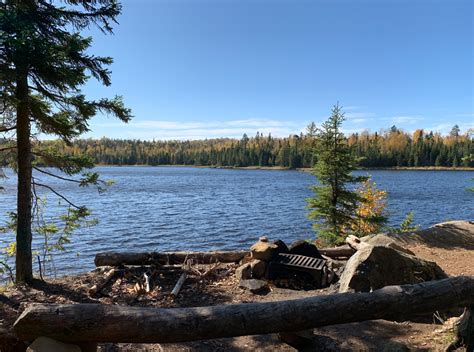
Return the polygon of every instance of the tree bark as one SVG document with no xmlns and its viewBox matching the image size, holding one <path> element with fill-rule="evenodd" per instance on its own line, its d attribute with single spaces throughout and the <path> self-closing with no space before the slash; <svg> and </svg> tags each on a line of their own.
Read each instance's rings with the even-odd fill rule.
<svg viewBox="0 0 474 352">
<path fill-rule="evenodd" d="M 149 308 L 91 304 L 59 305 L 32 305 L 25 310 L 14 324 L 14 330 L 21 339 L 33 339 L 39 336 L 46 336 L 64 341 L 156 343 L 179 342 L 226 337 L 297 331 L 324 326 L 345 323 L 377 319 L 405 319 L 411 315 L 432 312 L 459 306 L 468 306 L 474 304 L 474 277 L 455 277 L 442 280 L 402 286 L 391 286 L 369 293 L 347 293 L 285 301 L 187 308 Z"/>
<path fill-rule="evenodd" d="M 16 96 L 18 100 L 17 111 L 17 127 L 16 131 L 17 137 L 18 184 L 17 193 L 17 215 L 16 254 L 16 282 L 31 282 L 33 277 L 32 274 L 32 257 L 31 244 L 32 240 L 31 223 L 32 198 L 31 193 L 32 170 L 31 159 L 30 123 L 29 118 L 28 87 L 28 81 L 27 74 L 22 71 L 18 74 Z"/>
<path fill-rule="evenodd" d="M 187 259 L 193 259 L 195 263 L 204 264 L 209 264 L 217 262 L 226 263 L 238 262 L 250 252 L 247 251 L 216 251 L 212 252 L 143 252 L 133 253 L 105 252 L 96 254 L 95 259 L 95 266 L 109 266 L 132 265 L 144 265 L 159 264 L 163 265 L 172 264 L 181 264 Z"/>
</svg>

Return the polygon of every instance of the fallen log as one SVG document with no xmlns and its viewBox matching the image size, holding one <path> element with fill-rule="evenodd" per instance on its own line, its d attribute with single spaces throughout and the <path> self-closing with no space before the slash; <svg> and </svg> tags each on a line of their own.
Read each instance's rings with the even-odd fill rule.
<svg viewBox="0 0 474 352">
<path fill-rule="evenodd" d="M 216 262 L 227 263 L 239 262 L 239 261 L 250 252 L 246 251 L 211 251 L 209 252 L 136 252 L 138 253 L 105 252 L 96 254 L 94 262 L 97 267 L 102 266 L 138 265 L 144 265 L 159 264 L 163 265 L 178 264 L 182 264 L 186 259 L 193 259 L 195 263 L 202 264 L 211 264 Z"/>
<path fill-rule="evenodd" d="M 356 250 L 347 245 L 331 248 L 324 248 L 318 250 L 321 254 L 331 258 L 347 258 L 352 256 L 356 251 Z"/>
<path fill-rule="evenodd" d="M 41 304 L 30 305 L 20 316 L 14 324 L 14 330 L 21 339 L 29 340 L 42 335 L 64 341 L 120 342 L 153 343 L 179 342 L 237 336 L 297 331 L 329 325 L 377 319 L 405 319 L 410 315 L 432 312 L 459 306 L 469 306 L 474 304 L 474 277 L 465 276 L 411 285 L 391 286 L 369 293 L 346 293 L 284 301 L 186 308 L 148 308 L 111 305 L 85 304 L 66 305 L 54 304 L 49 305 Z"/>
<path fill-rule="evenodd" d="M 97 267 L 104 266 L 137 265 L 150 265 L 154 264 L 165 265 L 171 265 L 182 264 L 186 258 L 193 259 L 195 263 L 202 264 L 212 264 L 217 262 L 224 263 L 236 263 L 242 260 L 245 256 L 250 255 L 248 251 L 241 250 L 239 251 L 221 251 L 199 252 L 109 252 L 104 252 L 96 254 L 94 262 Z M 350 257 L 356 251 L 348 246 L 340 246 L 342 247 L 319 249 L 320 253 L 331 258 Z"/>
</svg>

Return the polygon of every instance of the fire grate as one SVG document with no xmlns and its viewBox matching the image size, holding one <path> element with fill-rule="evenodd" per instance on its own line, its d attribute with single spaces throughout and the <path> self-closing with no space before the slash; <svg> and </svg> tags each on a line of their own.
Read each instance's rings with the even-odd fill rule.
<svg viewBox="0 0 474 352">
<path fill-rule="evenodd" d="M 282 276 L 286 272 L 303 272 L 311 275 L 316 283 L 321 287 L 323 276 L 323 272 L 326 265 L 326 260 L 295 254 L 281 253 L 269 263 L 268 278 L 272 280 Z"/>
<path fill-rule="evenodd" d="M 305 270 L 322 270 L 325 264 L 326 264 L 326 260 L 300 255 L 294 254 L 280 253 L 274 261 L 276 263 L 287 266 L 298 268 Z"/>
</svg>

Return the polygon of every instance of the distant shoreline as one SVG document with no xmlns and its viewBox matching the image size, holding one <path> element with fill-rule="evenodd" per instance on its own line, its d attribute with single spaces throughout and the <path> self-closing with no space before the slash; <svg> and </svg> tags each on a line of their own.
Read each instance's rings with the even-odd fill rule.
<svg viewBox="0 0 474 352">
<path fill-rule="evenodd" d="M 117 164 L 112 165 L 110 164 L 96 164 L 96 166 L 105 167 L 163 167 L 167 168 L 174 167 L 184 168 L 183 167 L 195 168 L 218 169 L 252 170 L 288 171 L 298 171 L 307 172 L 311 171 L 311 168 L 301 168 L 291 169 L 287 167 L 277 166 L 247 166 L 243 167 L 235 166 L 213 166 L 191 165 L 149 165 L 145 164 L 141 165 L 129 165 L 125 164 L 121 165 Z M 441 167 L 429 166 L 427 167 L 374 167 L 370 168 L 362 167 L 356 170 L 381 170 L 404 171 L 474 171 L 474 167 Z"/>
</svg>

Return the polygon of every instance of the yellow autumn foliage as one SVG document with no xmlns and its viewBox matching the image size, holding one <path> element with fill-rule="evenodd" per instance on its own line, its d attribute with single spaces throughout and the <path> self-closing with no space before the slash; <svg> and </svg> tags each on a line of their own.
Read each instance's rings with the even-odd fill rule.
<svg viewBox="0 0 474 352">
<path fill-rule="evenodd" d="M 365 200 L 364 202 L 359 202 L 356 212 L 356 221 L 352 226 L 352 232 L 359 237 L 379 232 L 385 221 L 385 211 L 387 204 L 387 192 L 383 190 L 378 190 L 376 183 L 369 178 L 361 184 L 361 185 L 356 191 L 361 198 Z"/>
</svg>

